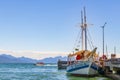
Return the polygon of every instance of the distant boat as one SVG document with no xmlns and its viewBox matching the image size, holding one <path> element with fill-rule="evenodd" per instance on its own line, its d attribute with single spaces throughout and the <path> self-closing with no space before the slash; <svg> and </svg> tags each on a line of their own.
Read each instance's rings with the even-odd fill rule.
<svg viewBox="0 0 120 80">
<path fill-rule="evenodd" d="M 67 73 L 74 75 L 78 75 L 83 76 L 81 75 L 89 76 L 93 76 L 98 74 L 98 72 L 99 66 L 97 62 L 97 58 L 96 49 L 98 48 L 93 48 L 93 50 L 87 50 L 87 40 L 88 42 L 87 37 L 87 29 L 86 18 L 85 7 L 84 10 L 84 23 L 83 20 L 83 16 L 81 11 L 81 15 L 82 19 L 81 17 L 82 22 L 81 27 L 81 33 L 82 31 L 81 36 L 82 36 L 81 39 L 82 40 L 81 43 L 82 47 L 81 48 L 83 49 L 79 50 L 78 48 L 74 50 L 77 52 L 72 52 L 74 53 L 68 55 L 68 59 L 67 63 L 68 63 L 67 69 Z"/>
<path fill-rule="evenodd" d="M 42 62 L 38 62 L 34 65 L 38 66 L 42 66 L 46 64 Z"/>
</svg>

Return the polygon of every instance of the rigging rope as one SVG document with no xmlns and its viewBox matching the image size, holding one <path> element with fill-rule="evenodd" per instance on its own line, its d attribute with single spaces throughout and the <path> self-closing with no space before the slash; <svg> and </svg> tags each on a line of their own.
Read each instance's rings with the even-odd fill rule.
<svg viewBox="0 0 120 80">
<path fill-rule="evenodd" d="M 80 30 L 75 41 L 74 48 L 73 46 L 73 51 L 77 48 L 75 47 L 79 48 L 80 46 L 80 45 L 81 33 L 80 35 L 81 31 L 82 30 Z M 77 46 L 77 44 L 78 44 L 78 45 Z"/>
<path fill-rule="evenodd" d="M 74 44 L 73 48 L 72 52 L 73 51 L 77 48 L 77 49 L 81 49 L 79 48 L 83 46 L 80 46 L 82 36 L 81 33 L 82 30 L 80 28 L 80 31 L 79 31 L 76 39 Z M 94 48 L 93 42 L 89 31 L 87 28 L 87 30 L 88 34 L 87 32 L 88 37 L 87 40 L 91 50 L 92 49 Z"/>
<path fill-rule="evenodd" d="M 93 42 L 89 31 L 87 28 L 88 35 L 90 39 L 90 43 L 92 47 L 93 49 L 94 47 Z"/>
</svg>

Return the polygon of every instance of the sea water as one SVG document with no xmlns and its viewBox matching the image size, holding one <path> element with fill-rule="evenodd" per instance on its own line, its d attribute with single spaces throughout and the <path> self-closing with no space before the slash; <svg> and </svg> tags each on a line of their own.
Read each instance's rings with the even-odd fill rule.
<svg viewBox="0 0 120 80">
<path fill-rule="evenodd" d="M 17 63 L 12 64 L 14 63 L 3 63 L 5 64 L 0 64 L 0 80 L 112 80 L 105 77 L 95 77 L 89 78 L 81 77 L 69 76 L 67 75 L 65 70 L 59 70 L 57 69 L 57 65 L 55 64 L 47 64 L 43 66 L 36 66 L 33 64 L 25 64 L 21 63 L 23 64 Z"/>
</svg>

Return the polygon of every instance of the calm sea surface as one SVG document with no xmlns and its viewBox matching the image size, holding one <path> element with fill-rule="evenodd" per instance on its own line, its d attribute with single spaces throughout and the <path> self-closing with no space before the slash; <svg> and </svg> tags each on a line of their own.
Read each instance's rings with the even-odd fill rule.
<svg viewBox="0 0 120 80">
<path fill-rule="evenodd" d="M 110 80 L 110 79 L 103 77 L 95 77 L 91 78 L 79 77 L 68 76 L 66 75 L 66 71 L 64 70 L 59 70 L 57 69 L 57 65 L 53 64 L 48 64 L 44 66 L 36 66 L 32 64 L 0 64 L 0 80 Z"/>
</svg>

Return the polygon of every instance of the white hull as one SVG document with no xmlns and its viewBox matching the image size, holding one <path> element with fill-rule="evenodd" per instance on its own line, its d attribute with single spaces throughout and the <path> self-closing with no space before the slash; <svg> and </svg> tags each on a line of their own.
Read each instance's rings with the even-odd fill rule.
<svg viewBox="0 0 120 80">
<path fill-rule="evenodd" d="M 88 61 L 81 61 L 77 63 L 75 63 L 73 64 L 68 66 L 67 68 L 67 72 L 74 75 L 97 75 L 98 73 L 98 65 L 95 64 L 95 63 Z"/>
<path fill-rule="evenodd" d="M 39 66 L 44 66 L 44 63 L 37 63 L 34 65 Z"/>
</svg>

